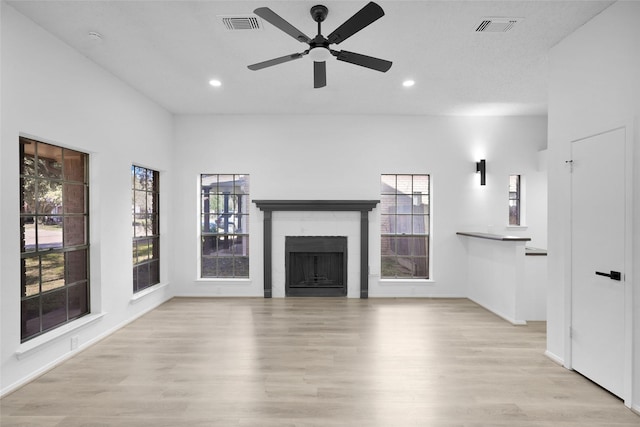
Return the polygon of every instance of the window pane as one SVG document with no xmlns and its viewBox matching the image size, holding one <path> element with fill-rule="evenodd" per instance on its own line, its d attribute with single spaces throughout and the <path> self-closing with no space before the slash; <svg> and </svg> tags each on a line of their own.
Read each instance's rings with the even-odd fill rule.
<svg viewBox="0 0 640 427">
<path fill-rule="evenodd" d="M 217 175 L 208 175 L 204 174 L 202 175 L 201 176 L 201 186 L 203 187 L 207 187 L 211 188 L 213 187 L 215 193 L 215 190 L 217 182 Z"/>
<path fill-rule="evenodd" d="M 426 257 L 414 257 L 410 260 L 412 261 L 413 276 L 422 278 L 428 276 L 428 265 Z"/>
<path fill-rule="evenodd" d="M 133 292 L 141 290 L 149 286 L 150 277 L 149 270 L 149 264 L 148 263 L 144 264 L 140 264 L 134 268 L 137 270 L 137 289 L 136 287 Z"/>
<path fill-rule="evenodd" d="M 380 205 L 381 213 L 384 214 L 395 214 L 396 212 L 396 196 L 394 195 L 381 195 L 381 201 Z"/>
<path fill-rule="evenodd" d="M 137 292 L 139 287 L 138 282 L 138 266 L 135 266 L 134 264 L 133 271 L 133 289 L 134 293 Z"/>
<path fill-rule="evenodd" d="M 134 216 L 133 225 L 134 233 L 134 237 L 142 237 L 146 236 L 146 231 L 147 227 L 146 220 L 146 215 L 144 214 L 135 214 Z"/>
<path fill-rule="evenodd" d="M 149 264 L 150 285 L 156 284 L 160 282 L 159 262 L 158 261 L 154 261 Z"/>
<path fill-rule="evenodd" d="M 382 175 L 381 178 L 381 191 L 380 189 L 381 194 L 395 194 L 396 192 L 396 176 L 394 175 Z"/>
<path fill-rule="evenodd" d="M 23 272 L 22 275 L 22 296 L 27 297 L 35 295 L 40 292 L 40 270 L 39 257 L 37 256 L 22 259 Z"/>
<path fill-rule="evenodd" d="M 410 195 L 406 195 L 400 194 L 396 196 L 397 204 L 397 214 L 411 214 L 412 212 L 413 197 Z"/>
<path fill-rule="evenodd" d="M 69 318 L 71 319 L 75 318 L 84 313 L 88 311 L 88 302 L 87 287 L 86 283 L 82 283 L 77 285 L 69 287 L 68 296 Z"/>
<path fill-rule="evenodd" d="M 67 321 L 67 289 L 62 289 L 55 292 L 43 294 L 42 297 L 42 329 L 45 331 L 54 327 Z"/>
<path fill-rule="evenodd" d="M 20 138 L 20 148 L 21 152 L 20 167 L 20 174 L 24 175 L 35 176 L 36 174 L 35 168 L 36 164 L 35 161 L 35 157 L 36 143 L 32 141 L 28 140 L 24 138 Z"/>
<path fill-rule="evenodd" d="M 397 182 L 396 187 L 397 193 L 407 194 L 411 194 L 413 192 L 412 187 L 413 181 L 413 177 L 410 175 L 397 175 Z"/>
<path fill-rule="evenodd" d="M 38 180 L 37 183 L 36 200 L 38 213 L 47 215 L 62 214 L 62 183 L 53 181 L 42 180 Z"/>
<path fill-rule="evenodd" d="M 50 254 L 42 255 L 41 262 L 42 292 L 50 291 L 51 290 L 65 286 L 65 273 L 64 269 L 65 265 L 64 260 L 64 253 L 54 253 Z"/>
<path fill-rule="evenodd" d="M 86 212 L 85 188 L 84 184 L 70 184 L 68 183 L 63 185 L 63 189 L 64 199 L 63 203 L 64 209 L 64 213 L 79 213 L 81 214 Z"/>
<path fill-rule="evenodd" d="M 413 218 L 413 234 L 429 234 L 429 217 L 425 215 L 414 215 Z"/>
<path fill-rule="evenodd" d="M 64 246 L 66 247 L 86 245 L 88 243 L 86 237 L 86 216 L 68 216 L 64 218 Z"/>
<path fill-rule="evenodd" d="M 151 247 L 149 240 L 140 240 L 138 241 L 137 242 L 137 249 L 138 263 L 140 263 L 148 260 L 149 258 L 149 254 L 152 248 Z"/>
<path fill-rule="evenodd" d="M 146 174 L 146 184 L 145 189 L 149 192 L 153 192 L 155 187 L 155 176 L 154 171 L 150 170 L 151 169 L 147 169 L 145 170 Z"/>
<path fill-rule="evenodd" d="M 413 175 L 413 193 L 417 195 L 419 193 L 429 195 L 429 175 Z"/>
<path fill-rule="evenodd" d="M 228 254 L 224 253 L 218 257 L 218 277 L 234 277 L 234 258 Z"/>
<path fill-rule="evenodd" d="M 22 340 L 39 333 L 41 329 L 40 326 L 40 295 L 35 297 L 21 301 L 21 336 Z"/>
<path fill-rule="evenodd" d="M 38 143 L 37 150 L 37 173 L 39 176 L 53 179 L 62 179 L 62 148 L 43 143 Z"/>
<path fill-rule="evenodd" d="M 415 194 L 412 196 L 413 202 L 413 206 L 412 208 L 413 214 L 421 215 L 424 214 L 428 214 L 429 210 L 429 196 L 425 194 Z"/>
<path fill-rule="evenodd" d="M 412 216 L 408 215 L 397 215 L 396 218 L 396 224 L 397 228 L 393 232 L 396 234 L 412 234 Z"/>
<path fill-rule="evenodd" d="M 146 236 L 151 236 L 155 234 L 154 231 L 157 227 L 155 227 L 155 223 L 156 217 L 155 215 L 147 215 L 145 220 L 146 224 L 146 226 L 145 230 Z"/>
<path fill-rule="evenodd" d="M 63 217 L 59 216 L 47 216 L 43 217 L 38 217 L 38 223 L 36 224 L 36 228 L 38 248 L 39 251 L 43 250 L 61 248 L 63 244 L 63 234 L 62 221 Z"/>
<path fill-rule="evenodd" d="M 36 181 L 34 178 L 26 177 L 21 179 L 21 213 L 28 213 L 32 214 L 36 213 L 36 197 L 35 193 Z"/>
<path fill-rule="evenodd" d="M 395 278 L 412 277 L 412 273 L 411 266 L 410 262 L 403 258 L 391 257 L 383 256 L 381 264 L 381 272 L 383 277 L 391 277 Z"/>
<path fill-rule="evenodd" d="M 36 226 L 34 217 L 24 217 L 26 218 L 21 218 L 22 234 L 23 243 L 22 252 L 32 252 L 36 250 Z"/>
<path fill-rule="evenodd" d="M 249 257 L 234 257 L 234 277 L 249 277 Z"/>
<path fill-rule="evenodd" d="M 71 284 L 82 281 L 86 282 L 88 279 L 87 270 L 87 250 L 84 249 L 71 251 L 65 253 L 66 271 L 66 283 Z"/>
<path fill-rule="evenodd" d="M 146 198 L 147 193 L 144 191 L 139 190 L 135 190 L 134 193 L 134 213 L 137 214 L 146 214 L 147 209 Z"/>
<path fill-rule="evenodd" d="M 67 149 L 63 149 L 64 159 L 64 179 L 69 181 L 82 182 L 86 182 L 85 173 L 86 175 L 85 166 L 85 155 L 79 152 Z"/>
</svg>

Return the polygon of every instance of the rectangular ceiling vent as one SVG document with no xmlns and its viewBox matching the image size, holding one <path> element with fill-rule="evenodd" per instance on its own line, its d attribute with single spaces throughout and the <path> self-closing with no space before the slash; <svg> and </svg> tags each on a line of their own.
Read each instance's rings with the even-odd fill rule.
<svg viewBox="0 0 640 427">
<path fill-rule="evenodd" d="M 260 24 L 260 20 L 254 15 L 240 16 L 234 15 L 236 16 L 219 16 L 225 28 L 230 31 L 243 30 L 259 30 L 263 28 Z"/>
<path fill-rule="evenodd" d="M 476 32 L 506 32 L 512 29 L 516 23 L 520 22 L 523 18 L 490 18 L 484 17 L 486 18 L 482 18 L 482 22 L 476 27 Z"/>
</svg>

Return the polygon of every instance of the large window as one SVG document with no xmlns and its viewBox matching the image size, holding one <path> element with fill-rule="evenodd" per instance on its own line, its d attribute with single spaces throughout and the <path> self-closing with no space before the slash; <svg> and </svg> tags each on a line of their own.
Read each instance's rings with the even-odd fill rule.
<svg viewBox="0 0 640 427">
<path fill-rule="evenodd" d="M 201 278 L 249 278 L 249 175 L 233 174 L 202 174 L 201 178 L 200 213 L 201 241 Z"/>
<path fill-rule="evenodd" d="M 89 313 L 88 224 L 88 154 L 21 137 L 19 141 L 20 145 L 20 199 L 21 269 L 21 338 L 23 342 L 54 328 Z"/>
<path fill-rule="evenodd" d="M 521 179 L 520 175 L 509 175 L 509 225 L 516 226 L 521 225 Z"/>
<path fill-rule="evenodd" d="M 381 278 L 429 278 L 430 204 L 430 175 L 387 174 L 381 176 Z"/>
<path fill-rule="evenodd" d="M 132 187 L 132 207 L 133 241 L 132 245 L 133 265 L 133 289 L 134 293 L 160 282 L 159 249 L 159 173 L 153 170 L 133 165 L 131 169 Z"/>
</svg>

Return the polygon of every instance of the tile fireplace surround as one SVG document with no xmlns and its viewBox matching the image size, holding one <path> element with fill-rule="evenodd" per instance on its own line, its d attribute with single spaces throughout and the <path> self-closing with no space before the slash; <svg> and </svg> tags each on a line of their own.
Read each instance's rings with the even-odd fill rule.
<svg viewBox="0 0 640 427">
<path fill-rule="evenodd" d="M 264 298 L 272 298 L 272 215 L 274 211 L 360 211 L 360 298 L 368 298 L 368 248 L 369 240 L 368 213 L 378 205 L 379 200 L 253 200 L 257 207 L 264 212 L 264 240 L 264 247 L 263 251 L 264 261 Z"/>
</svg>

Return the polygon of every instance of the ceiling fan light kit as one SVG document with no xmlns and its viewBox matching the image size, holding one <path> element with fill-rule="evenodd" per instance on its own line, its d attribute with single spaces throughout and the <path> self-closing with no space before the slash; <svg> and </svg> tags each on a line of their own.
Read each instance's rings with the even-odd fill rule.
<svg viewBox="0 0 640 427">
<path fill-rule="evenodd" d="M 326 86 L 326 60 L 333 56 L 338 60 L 386 73 L 390 68 L 393 62 L 344 50 L 338 51 L 331 49 L 330 45 L 340 43 L 345 40 L 383 16 L 384 12 L 381 7 L 374 2 L 370 2 L 326 37 L 322 36 L 321 25 L 328 15 L 328 7 L 321 5 L 314 6 L 309 10 L 313 20 L 317 23 L 319 33 L 312 39 L 303 33 L 270 9 L 265 7 L 255 9 L 254 13 L 263 19 L 302 43 L 308 44 L 309 48 L 302 52 L 291 54 L 254 64 L 247 66 L 251 70 L 258 70 L 301 58 L 307 54 L 314 61 L 314 88 L 320 88 Z"/>
</svg>

